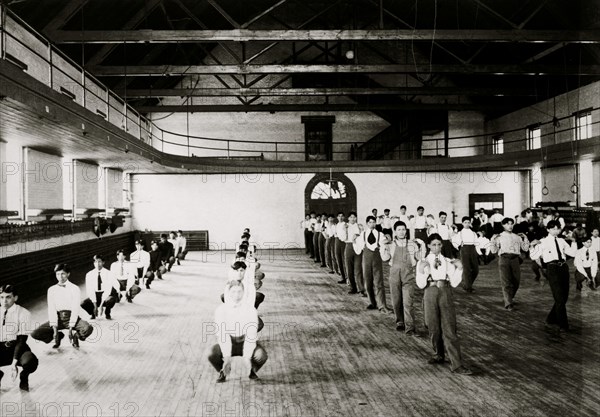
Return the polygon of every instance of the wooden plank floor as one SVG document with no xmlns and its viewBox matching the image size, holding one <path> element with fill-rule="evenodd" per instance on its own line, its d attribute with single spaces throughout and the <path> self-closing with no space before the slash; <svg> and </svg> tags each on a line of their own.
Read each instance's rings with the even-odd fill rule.
<svg viewBox="0 0 600 417">
<path fill-rule="evenodd" d="M 101 319 L 94 322 L 96 333 L 77 350 L 66 343 L 57 351 L 35 340 L 29 344 L 40 359 L 40 369 L 30 377 L 31 392 L 23 394 L 6 374 L 0 393 L 1 415 L 177 416 L 513 416 L 597 416 L 600 412 L 599 294 L 581 298 L 573 289 L 567 307 L 575 331 L 558 344 L 547 341 L 542 323 L 552 303 L 550 289 L 535 282 L 526 262 L 523 266 L 522 287 L 517 296 L 518 310 L 509 313 L 503 309 L 496 262 L 482 268 L 474 295 L 455 290 L 460 337 L 467 365 L 481 372 L 473 377 L 453 375 L 448 366 L 432 366 L 425 363 L 431 353 L 422 318 L 422 309 L 417 301 L 417 323 L 423 338 L 410 338 L 395 330 L 393 316 L 365 310 L 367 299 L 347 294 L 348 287 L 337 284 L 335 275 L 328 275 L 302 253 L 290 251 L 261 259 L 266 299 L 259 311 L 266 324 L 260 338 L 270 357 L 260 374 L 260 382 L 250 381 L 238 361 L 227 383 L 215 384 L 217 374 L 205 358 L 216 340 L 207 330 L 224 284 L 227 266 L 233 260 L 233 253 L 205 254 L 191 252 L 185 262 L 136 298 L 133 304 L 121 304 L 114 308 L 112 321 Z M 45 298 L 28 305 L 36 321 L 45 321 Z"/>
</svg>

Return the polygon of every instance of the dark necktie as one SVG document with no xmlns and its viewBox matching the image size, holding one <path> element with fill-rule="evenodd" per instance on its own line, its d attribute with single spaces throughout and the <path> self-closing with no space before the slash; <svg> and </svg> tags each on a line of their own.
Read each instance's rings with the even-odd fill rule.
<svg viewBox="0 0 600 417">
<path fill-rule="evenodd" d="M 564 260 L 564 258 L 563 258 L 557 238 L 555 238 L 555 244 L 558 256 L 558 260 L 559 262 L 563 262 Z"/>
<path fill-rule="evenodd" d="M 101 272 L 99 272 L 98 275 L 98 286 L 97 291 L 102 291 L 102 283 Z"/>
<path fill-rule="evenodd" d="M 6 317 L 8 312 L 7 308 L 4 312 L 2 323 L 2 326 L 5 326 L 6 324 Z"/>
<path fill-rule="evenodd" d="M 367 239 L 367 242 L 372 245 L 376 242 L 376 238 L 375 238 L 372 230 L 371 230 L 369 235 Z"/>
<path fill-rule="evenodd" d="M 590 258 L 589 247 L 586 251 L 586 260 L 590 261 L 589 260 Z"/>
</svg>

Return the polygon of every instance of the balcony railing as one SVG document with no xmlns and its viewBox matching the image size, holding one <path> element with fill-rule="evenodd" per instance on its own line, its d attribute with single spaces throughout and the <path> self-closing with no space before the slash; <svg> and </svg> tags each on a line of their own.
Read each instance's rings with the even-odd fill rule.
<svg viewBox="0 0 600 417">
<path fill-rule="evenodd" d="M 1 10 L 0 35 L 0 57 L 16 65 L 29 75 L 72 100 L 95 115 L 111 123 L 141 142 L 168 154 L 214 158 L 254 159 L 285 161 L 301 161 L 305 159 L 306 147 L 304 139 L 272 141 L 223 139 L 183 134 L 162 129 L 151 120 L 143 116 L 83 68 L 58 49 L 49 41 L 4 6 L 0 6 Z M 390 150 L 383 159 L 410 159 L 444 155 L 451 157 L 491 154 L 493 138 L 500 135 L 504 136 L 504 152 L 527 150 L 526 126 L 515 129 L 478 135 L 456 136 L 448 138 L 421 139 L 421 152 L 415 152 L 414 146 L 408 149 L 402 148 L 400 138 L 392 137 L 384 144 L 380 139 L 377 145 Z M 576 127 L 556 128 L 542 135 L 542 146 L 574 140 Z M 336 141 L 332 143 L 332 160 L 351 160 L 351 148 L 362 143 L 354 141 Z M 600 113 L 598 108 L 592 108 L 594 137 L 599 136 Z M 540 126 L 559 125 L 573 115 L 555 119 L 548 116 L 546 121 L 540 122 Z M 568 127 L 570 122 L 561 124 Z"/>
</svg>

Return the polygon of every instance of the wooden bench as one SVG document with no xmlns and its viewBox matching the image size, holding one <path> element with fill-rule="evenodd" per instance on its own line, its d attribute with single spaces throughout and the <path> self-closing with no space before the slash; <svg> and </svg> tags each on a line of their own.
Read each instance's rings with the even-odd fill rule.
<svg viewBox="0 0 600 417">
<path fill-rule="evenodd" d="M 187 241 L 186 248 L 189 251 L 204 251 L 209 250 L 209 236 L 207 230 L 201 230 L 197 231 L 183 231 L 183 234 Z M 161 233 L 169 235 L 170 231 L 148 231 L 141 234 L 140 238 L 146 242 L 145 250 L 150 250 L 150 241 L 154 240 L 159 241 Z"/>
<path fill-rule="evenodd" d="M 579 223 L 586 225 L 589 221 L 590 214 L 598 216 L 600 212 L 597 207 L 596 210 L 592 207 L 569 207 L 561 206 L 545 203 L 538 203 L 537 207 L 532 207 L 531 210 L 537 211 L 544 212 L 550 209 L 554 212 L 556 208 L 560 215 L 564 219 L 566 226 L 574 226 Z"/>
<path fill-rule="evenodd" d="M 99 254 L 105 257 L 105 265 L 108 269 L 111 263 L 116 260 L 116 250 L 121 249 L 131 252 L 135 250 L 133 232 L 123 234 L 84 241 L 22 254 L 0 258 L 0 285 L 11 284 L 18 286 L 20 293 L 20 300 L 25 301 L 34 297 L 45 294 L 46 289 L 57 282 L 53 270 L 54 266 L 59 263 L 67 263 L 72 267 L 71 281 L 75 283 L 82 283 L 86 273 L 93 268 L 93 255 Z"/>
</svg>

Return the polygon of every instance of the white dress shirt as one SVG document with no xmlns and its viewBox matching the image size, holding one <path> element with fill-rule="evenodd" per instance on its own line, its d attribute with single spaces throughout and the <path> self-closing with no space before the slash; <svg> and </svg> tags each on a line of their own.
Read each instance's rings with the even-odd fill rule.
<svg viewBox="0 0 600 417">
<path fill-rule="evenodd" d="M 166 240 L 169 242 L 173 245 L 174 251 L 174 255 L 175 257 L 178 253 L 179 247 L 179 241 L 177 238 L 171 239 L 170 238 Z"/>
<path fill-rule="evenodd" d="M 47 292 L 48 312 L 49 322 L 50 326 L 56 326 L 58 322 L 57 312 L 62 311 L 71 311 L 69 326 L 72 327 L 76 324 L 80 307 L 80 301 L 81 295 L 79 287 L 69 281 L 68 281 L 63 285 L 57 284 L 50 287 Z"/>
<path fill-rule="evenodd" d="M 327 233 L 330 238 L 332 237 L 336 237 L 336 224 L 332 222 L 329 222 L 327 226 Z"/>
<path fill-rule="evenodd" d="M 120 290 L 120 285 L 113 274 L 108 269 L 104 268 L 100 271 L 95 268 L 87 273 L 85 281 L 86 283 L 86 295 L 94 304 L 96 301 L 96 292 L 98 292 L 98 273 L 100 273 L 102 283 L 101 287 L 102 295 L 102 301 L 105 301 L 110 295 L 113 287 L 118 293 Z"/>
<path fill-rule="evenodd" d="M 453 245 L 458 249 L 464 245 L 477 245 L 478 241 L 478 235 L 469 228 L 463 228 L 462 230 L 453 236 L 452 241 Z"/>
<path fill-rule="evenodd" d="M 453 234 L 453 231 L 451 227 L 447 224 L 443 224 L 439 222 L 438 221 L 429 231 L 429 235 L 436 233 L 440 235 L 443 240 L 450 240 Z"/>
<path fill-rule="evenodd" d="M 592 246 L 591 246 L 597 253 L 600 252 L 600 237 L 596 237 L 593 236 L 591 237 L 592 241 Z"/>
<path fill-rule="evenodd" d="M 397 216 L 398 221 L 402 221 L 405 225 L 407 229 L 409 229 L 411 225 L 411 222 L 407 214 L 401 214 Z"/>
<path fill-rule="evenodd" d="M 186 251 L 187 239 L 183 236 L 181 236 L 176 238 L 177 242 L 178 242 L 178 246 L 181 250 L 181 252 L 185 252 Z M 177 256 L 177 251 L 176 254 Z"/>
<path fill-rule="evenodd" d="M 574 261 L 574 264 L 578 272 L 587 277 L 587 275 L 584 268 L 590 268 L 592 278 L 596 277 L 598 270 L 598 261 L 597 252 L 591 248 L 581 247 L 576 253 Z"/>
<path fill-rule="evenodd" d="M 490 218 L 490 222 L 493 223 L 501 223 L 504 218 L 504 217 L 502 214 L 498 213 L 494 213 Z M 483 221 L 482 224 L 484 224 Z"/>
<path fill-rule="evenodd" d="M 358 223 L 353 223 L 355 224 L 348 223 L 348 225 L 346 237 L 345 242 L 348 243 L 354 243 L 356 239 L 360 234 L 360 229 Z"/>
<path fill-rule="evenodd" d="M 135 278 L 137 274 L 137 271 L 134 271 L 134 264 L 127 262 L 119 263 L 121 262 L 117 261 L 111 264 L 110 271 L 115 278 L 120 281 L 127 280 L 126 288 L 127 292 L 135 283 Z M 97 273 L 96 275 L 96 282 L 97 280 Z M 97 287 L 97 281 L 96 284 Z"/>
<path fill-rule="evenodd" d="M 347 239 L 346 222 L 338 222 L 336 225 L 336 234 L 337 238 L 345 242 Z"/>
<path fill-rule="evenodd" d="M 426 229 L 427 227 L 427 222 L 426 217 L 427 216 L 423 215 L 422 216 L 416 215 L 413 220 L 414 224 L 414 229 Z"/>
<path fill-rule="evenodd" d="M 459 285 L 462 279 L 462 268 L 457 268 L 451 261 L 440 254 L 436 255 L 431 253 L 425 257 L 424 261 L 428 261 L 429 267 L 425 267 L 424 273 L 419 273 L 420 265 L 417 265 L 416 276 L 416 283 L 418 287 L 422 289 L 425 288 L 430 277 L 434 281 L 449 281 L 451 286 L 455 288 Z M 436 269 L 436 257 L 439 264 Z"/>
<path fill-rule="evenodd" d="M 4 307 L 0 307 L 0 332 L 0 342 L 7 342 L 16 340 L 18 336 L 23 335 L 28 336 L 31 330 L 31 315 L 28 310 L 14 303 L 7 311 Z"/>
<path fill-rule="evenodd" d="M 381 225 L 383 229 L 392 229 L 393 226 L 392 222 L 392 218 L 391 220 L 390 216 L 386 216 L 384 215 L 381 220 Z"/>
<path fill-rule="evenodd" d="M 549 235 L 541 239 L 538 245 L 530 247 L 530 258 L 533 260 L 542 259 L 546 263 L 559 260 L 558 254 L 555 241 L 556 240 L 560 249 L 563 261 L 566 261 L 566 255 L 574 257 L 577 251 L 576 245 L 570 247 L 563 238 L 555 238 Z"/>
<path fill-rule="evenodd" d="M 377 250 L 380 246 L 382 237 L 383 239 L 383 234 L 375 229 L 371 229 L 367 228 L 357 237 L 353 245 L 354 250 L 357 255 L 360 255 L 366 246 L 369 250 L 373 251 Z M 367 239 L 372 231 L 375 241 L 373 244 L 368 243 Z"/>
<path fill-rule="evenodd" d="M 145 276 L 150 264 L 151 259 L 148 251 L 142 250 L 133 252 L 130 256 L 131 263 L 135 265 L 135 268 L 143 268 L 142 276 Z M 137 275 L 137 270 L 136 273 Z"/>
<path fill-rule="evenodd" d="M 215 324 L 219 327 L 218 336 L 218 341 L 224 358 L 232 357 L 232 345 L 231 336 L 236 337 L 245 336 L 243 351 L 243 357 L 250 360 L 256 346 L 257 339 L 258 319 L 257 311 L 253 306 L 249 306 L 242 304 L 234 305 L 230 302 L 225 302 L 216 309 L 215 314 Z"/>
<path fill-rule="evenodd" d="M 484 253 L 487 255 L 490 251 L 490 240 L 488 239 L 484 236 L 478 236 L 477 239 L 477 243 L 475 246 L 476 251 L 478 255 L 482 255 Z"/>
</svg>

